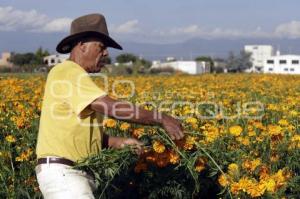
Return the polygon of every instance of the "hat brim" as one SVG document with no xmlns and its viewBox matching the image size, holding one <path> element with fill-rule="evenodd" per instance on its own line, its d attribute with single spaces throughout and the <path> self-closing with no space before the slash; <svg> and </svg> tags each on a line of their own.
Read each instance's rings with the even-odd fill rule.
<svg viewBox="0 0 300 199">
<path fill-rule="evenodd" d="M 102 41 L 105 46 L 110 47 L 121 50 L 123 49 L 119 44 L 110 37 L 104 34 L 98 32 L 90 31 L 85 31 L 87 32 L 83 32 L 71 35 L 66 37 L 60 41 L 56 48 L 56 50 L 58 53 L 65 54 L 70 53 L 70 52 L 72 49 L 72 45 L 77 41 L 78 41 L 83 38 L 93 37 L 98 38 Z"/>
</svg>

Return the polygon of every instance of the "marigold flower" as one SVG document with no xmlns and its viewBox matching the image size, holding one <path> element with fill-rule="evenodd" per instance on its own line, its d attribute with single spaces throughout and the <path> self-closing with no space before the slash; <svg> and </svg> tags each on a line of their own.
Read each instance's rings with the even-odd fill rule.
<svg viewBox="0 0 300 199">
<path fill-rule="evenodd" d="M 22 152 L 20 156 L 16 157 L 16 159 L 15 160 L 19 162 L 28 161 L 33 152 L 31 148 L 27 149 L 26 151 Z"/>
<path fill-rule="evenodd" d="M 153 146 L 154 151 L 158 153 L 163 153 L 165 151 L 165 147 L 164 144 L 163 144 L 159 141 L 154 141 L 152 146 Z"/>
<path fill-rule="evenodd" d="M 282 128 L 280 126 L 274 125 L 268 125 L 268 131 L 271 136 L 276 136 L 281 134 Z"/>
<path fill-rule="evenodd" d="M 243 163 L 243 168 L 251 172 L 252 172 L 261 164 L 261 160 L 260 159 L 256 159 L 251 161 L 249 160 L 245 160 Z"/>
<path fill-rule="evenodd" d="M 194 146 L 196 139 L 196 138 L 191 136 L 187 136 L 185 140 L 184 146 L 183 146 L 185 150 L 191 150 Z"/>
<path fill-rule="evenodd" d="M 12 143 L 16 142 L 16 138 L 12 135 L 9 135 L 5 137 L 6 141 L 10 143 Z"/>
<path fill-rule="evenodd" d="M 139 138 L 143 136 L 144 134 L 144 128 L 136 128 L 138 129 L 134 129 L 133 132 L 133 136 L 137 138 Z"/>
<path fill-rule="evenodd" d="M 231 126 L 229 129 L 230 134 L 234 136 L 240 136 L 243 130 L 241 126 L 235 125 L 237 126 Z"/>
<path fill-rule="evenodd" d="M 169 160 L 171 164 L 177 164 L 178 163 L 180 158 L 178 154 L 174 151 L 170 151 L 169 156 Z"/>
<path fill-rule="evenodd" d="M 112 119 L 108 118 L 110 119 L 107 119 L 103 120 L 103 124 L 105 127 L 114 128 L 116 125 L 116 120 Z"/>
<path fill-rule="evenodd" d="M 130 124 L 125 122 L 121 124 L 120 129 L 120 130 L 125 131 L 126 131 L 130 128 Z"/>
<path fill-rule="evenodd" d="M 278 121 L 278 124 L 282 126 L 288 126 L 289 124 L 287 120 L 286 119 L 282 119 Z"/>
<path fill-rule="evenodd" d="M 233 177 L 233 176 L 237 176 L 239 172 L 239 166 L 237 164 L 233 163 L 232 163 L 228 165 L 228 174 Z"/>
<path fill-rule="evenodd" d="M 198 159 L 195 166 L 195 170 L 198 172 L 200 172 L 205 169 L 205 165 L 206 161 L 204 158 L 198 158 Z"/>
<path fill-rule="evenodd" d="M 223 187 L 225 187 L 229 185 L 231 181 L 229 176 L 225 175 L 226 174 L 221 174 L 218 179 L 219 184 Z"/>
</svg>

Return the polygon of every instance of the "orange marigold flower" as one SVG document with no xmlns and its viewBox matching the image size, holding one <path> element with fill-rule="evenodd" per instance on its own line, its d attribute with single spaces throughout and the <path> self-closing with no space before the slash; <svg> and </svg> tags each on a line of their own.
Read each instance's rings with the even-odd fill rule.
<svg viewBox="0 0 300 199">
<path fill-rule="evenodd" d="M 195 170 L 198 172 L 200 172 L 205 169 L 205 165 L 206 161 L 204 158 L 198 158 L 198 159 L 195 166 Z"/>
<path fill-rule="evenodd" d="M 178 154 L 174 151 L 171 151 L 169 154 L 169 160 L 171 164 L 177 164 L 179 162 L 180 158 Z"/>
<path fill-rule="evenodd" d="M 120 130 L 125 131 L 129 129 L 130 128 L 130 124 L 125 122 L 121 124 L 120 129 Z"/>
<path fill-rule="evenodd" d="M 231 181 L 229 176 L 228 176 L 225 174 L 221 174 L 218 179 L 219 184 L 223 187 L 225 187 L 229 185 Z"/>
<path fill-rule="evenodd" d="M 108 118 L 110 119 L 107 119 L 103 120 L 103 124 L 105 127 L 114 128 L 116 125 L 116 120 L 112 119 Z"/>
<path fill-rule="evenodd" d="M 137 138 L 139 138 L 143 136 L 144 134 L 144 128 L 136 128 L 138 129 L 134 129 L 133 132 L 133 136 Z"/>
</svg>

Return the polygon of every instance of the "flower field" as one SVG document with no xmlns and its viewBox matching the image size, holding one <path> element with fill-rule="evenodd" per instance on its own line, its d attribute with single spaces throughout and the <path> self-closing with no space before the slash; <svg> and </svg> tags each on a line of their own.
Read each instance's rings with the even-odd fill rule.
<svg viewBox="0 0 300 199">
<path fill-rule="evenodd" d="M 108 77 L 108 91 L 112 97 L 136 103 L 148 110 L 157 109 L 177 117 L 181 120 L 185 130 L 184 140 L 172 141 L 159 126 L 144 126 L 106 118 L 103 122 L 106 132 L 111 135 L 130 136 L 140 139 L 145 143 L 145 152 L 139 157 L 131 153 L 130 148 L 119 151 L 108 149 L 98 156 L 92 157 L 77 166 L 94 171 L 99 187 L 95 195 L 100 198 L 299 198 L 300 192 L 300 76 L 267 75 L 253 74 L 229 74 L 215 75 L 210 74 L 197 76 L 178 75 L 174 76 L 120 76 Z M 35 149 L 43 91 L 46 77 L 42 75 L 2 75 L 0 81 L 0 198 L 41 198 L 34 173 L 35 161 Z M 95 77 L 96 84 L 104 88 L 103 79 Z"/>
</svg>

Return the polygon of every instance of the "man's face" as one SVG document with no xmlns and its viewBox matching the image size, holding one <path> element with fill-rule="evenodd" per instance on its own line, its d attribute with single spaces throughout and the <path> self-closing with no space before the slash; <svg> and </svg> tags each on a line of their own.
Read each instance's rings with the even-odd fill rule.
<svg viewBox="0 0 300 199">
<path fill-rule="evenodd" d="M 108 56 L 108 51 L 106 47 L 102 42 L 98 41 L 89 41 L 83 43 L 83 49 L 82 54 L 84 61 L 84 67 L 87 72 L 92 73 L 97 73 L 101 71 L 101 68 L 103 68 L 105 64 L 104 62 L 104 58 Z"/>
</svg>

